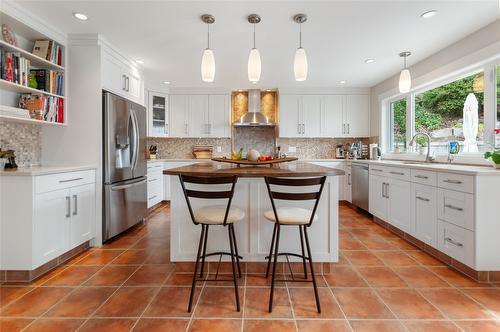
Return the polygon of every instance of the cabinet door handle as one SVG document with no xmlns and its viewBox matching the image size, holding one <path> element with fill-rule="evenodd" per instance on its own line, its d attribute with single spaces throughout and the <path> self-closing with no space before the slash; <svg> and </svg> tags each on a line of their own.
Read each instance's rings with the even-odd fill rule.
<svg viewBox="0 0 500 332">
<path fill-rule="evenodd" d="M 66 197 L 67 207 L 66 218 L 69 218 L 71 214 L 71 203 L 70 196 L 66 196 L 65 199 Z"/>
<path fill-rule="evenodd" d="M 59 183 L 63 183 L 76 181 L 84 179 L 81 177 L 79 177 L 77 178 L 68 179 L 64 180 L 60 180 Z"/>
<path fill-rule="evenodd" d="M 165 134 L 168 135 L 169 128 L 169 124 L 167 122 L 165 125 Z"/>
<path fill-rule="evenodd" d="M 126 76 L 126 91 L 129 92 L 130 85 L 129 83 L 130 81 L 128 76 Z"/>
<path fill-rule="evenodd" d="M 188 132 L 188 124 L 185 124 L 185 133 L 187 136 Z"/>
<path fill-rule="evenodd" d="M 122 76 L 123 82 L 122 90 L 126 91 L 126 75 L 123 74 Z"/>
<path fill-rule="evenodd" d="M 342 124 L 342 134 L 345 134 L 345 124 Z"/>
<path fill-rule="evenodd" d="M 74 208 L 73 215 L 77 215 L 78 211 L 78 200 L 77 195 L 73 195 L 74 204 Z"/>
<path fill-rule="evenodd" d="M 348 174 L 348 185 L 351 185 L 351 174 Z"/>
<path fill-rule="evenodd" d="M 386 198 L 389 199 L 389 183 L 386 183 Z"/>
<path fill-rule="evenodd" d="M 446 179 L 442 181 L 444 182 L 454 184 L 462 184 L 463 182 L 459 180 Z"/>
<path fill-rule="evenodd" d="M 297 127 L 297 133 L 300 134 L 301 134 L 301 124 L 298 124 Z"/>
<path fill-rule="evenodd" d="M 350 124 L 347 124 L 347 134 L 350 134 Z"/>
<path fill-rule="evenodd" d="M 405 174 L 401 172 L 391 171 L 388 173 L 396 175 L 402 175 L 400 176 L 404 175 L 405 175 Z"/>
<path fill-rule="evenodd" d="M 379 169 L 371 168 L 373 169 L 369 169 L 372 171 L 383 172 L 383 170 Z"/>
<path fill-rule="evenodd" d="M 208 124 L 208 134 L 211 134 L 212 132 L 212 125 L 210 124 Z"/>
<path fill-rule="evenodd" d="M 428 176 L 420 175 L 415 175 L 416 178 L 424 179 L 428 179 Z"/>
<path fill-rule="evenodd" d="M 153 182 L 158 180 L 159 179 L 156 178 L 148 180 L 148 182 Z"/>
<path fill-rule="evenodd" d="M 417 199 L 428 202 L 431 200 L 420 196 L 416 196 L 416 200 Z"/>
<path fill-rule="evenodd" d="M 444 207 L 452 209 L 458 211 L 463 211 L 463 208 L 454 206 L 449 204 L 445 204 Z"/>
<path fill-rule="evenodd" d="M 450 243 L 454 245 L 459 247 L 463 247 L 463 244 L 454 240 L 449 237 L 447 237 L 446 236 L 445 241 Z"/>
</svg>

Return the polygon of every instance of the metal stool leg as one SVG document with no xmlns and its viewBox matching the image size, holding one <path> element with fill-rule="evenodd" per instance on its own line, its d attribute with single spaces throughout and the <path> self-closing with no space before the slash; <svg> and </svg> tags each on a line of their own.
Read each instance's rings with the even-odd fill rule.
<svg viewBox="0 0 500 332">
<path fill-rule="evenodd" d="M 206 254 L 207 244 L 208 235 L 209 225 L 205 225 L 206 229 L 204 236 L 203 245 L 202 264 L 201 265 L 200 278 L 204 277 L 203 276 L 205 264 L 205 258 Z"/>
<path fill-rule="evenodd" d="M 307 279 L 307 269 L 305 253 L 304 247 L 303 230 L 304 227 L 303 226 L 299 226 L 300 239 L 301 243 L 301 248 L 303 261 L 304 279 Z"/>
<path fill-rule="evenodd" d="M 304 233 L 307 249 L 309 260 L 310 268 L 312 276 L 312 280 L 314 289 L 315 296 L 317 309 L 318 313 L 321 313 L 321 310 L 319 296 L 315 277 L 314 273 L 312 257 L 309 242 L 307 231 L 307 227 L 304 227 Z"/>
<path fill-rule="evenodd" d="M 268 278 L 269 274 L 272 257 L 273 250 L 275 241 L 276 234 L 277 224 L 275 223 L 273 231 L 272 239 L 270 247 L 270 251 L 269 253 L 267 266 L 266 271 L 266 278 Z"/>
<path fill-rule="evenodd" d="M 274 224 L 277 225 L 276 242 L 274 254 L 273 272 L 272 275 L 271 287 L 269 303 L 269 312 L 272 312 L 273 301 L 274 291 L 276 272 L 277 262 L 279 246 L 280 230 L 280 225 L 278 224 Z"/>
<path fill-rule="evenodd" d="M 240 305 L 238 287 L 236 273 L 234 250 L 233 240 L 231 234 L 230 225 L 228 228 L 228 234 L 229 238 L 231 255 L 232 269 L 233 278 L 235 293 L 237 311 L 239 312 L 240 310 Z"/>
<path fill-rule="evenodd" d="M 188 312 L 191 312 L 194 293 L 195 291 L 196 278 L 198 269 L 198 265 L 200 257 L 202 247 L 202 243 L 204 238 L 205 230 L 205 225 L 202 225 L 202 229 L 201 232 L 200 237 L 197 254 L 194 272 L 193 275 L 192 284 L 189 301 L 188 308 Z"/>
<path fill-rule="evenodd" d="M 229 226 L 231 231 L 232 236 L 235 250 L 237 264 L 238 272 L 238 277 L 241 278 L 242 276 L 240 264 L 239 254 L 237 245 L 235 233 L 234 228 L 234 224 L 230 224 Z"/>
</svg>

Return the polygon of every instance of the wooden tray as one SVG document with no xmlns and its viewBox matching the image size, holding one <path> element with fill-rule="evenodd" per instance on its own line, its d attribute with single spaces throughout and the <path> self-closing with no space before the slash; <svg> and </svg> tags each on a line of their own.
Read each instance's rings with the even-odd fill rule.
<svg viewBox="0 0 500 332">
<path fill-rule="evenodd" d="M 251 161 L 244 159 L 246 160 L 234 160 L 227 158 L 212 158 L 211 160 L 213 161 L 230 163 L 235 164 L 239 167 L 242 165 L 251 166 L 268 165 L 273 168 L 273 165 L 285 162 L 289 162 L 298 160 L 298 158 L 296 157 L 285 157 L 287 158 L 282 158 L 265 161 Z"/>
</svg>

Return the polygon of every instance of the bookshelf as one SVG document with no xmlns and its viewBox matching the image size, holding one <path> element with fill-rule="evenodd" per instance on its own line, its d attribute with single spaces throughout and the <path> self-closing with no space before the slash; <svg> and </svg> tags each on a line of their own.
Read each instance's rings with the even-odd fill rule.
<svg viewBox="0 0 500 332">
<path fill-rule="evenodd" d="M 8 122 L 34 124 L 48 126 L 65 126 L 67 123 L 67 112 L 65 98 L 66 92 L 66 76 L 64 80 L 62 95 L 59 95 L 42 90 L 37 89 L 0 78 L 0 122 Z M 0 17 L 1 21 L 9 26 L 15 34 L 17 41 L 17 45 L 12 45 L 3 40 L 0 35 L 0 46 L 5 52 L 9 52 L 29 60 L 31 69 L 48 70 L 64 74 L 66 61 L 65 56 L 65 45 L 58 42 L 62 50 L 62 57 L 61 66 L 42 57 L 32 54 L 33 46 L 36 40 L 52 40 L 54 39 L 34 29 L 28 25 L 19 21 L 3 12 L 0 12 Z M 23 94 L 33 94 L 46 96 L 48 98 L 54 97 L 59 98 L 60 102 L 64 102 L 63 123 L 50 121 L 33 119 L 26 116 L 26 110 L 19 107 L 18 103 L 20 98 Z"/>
</svg>

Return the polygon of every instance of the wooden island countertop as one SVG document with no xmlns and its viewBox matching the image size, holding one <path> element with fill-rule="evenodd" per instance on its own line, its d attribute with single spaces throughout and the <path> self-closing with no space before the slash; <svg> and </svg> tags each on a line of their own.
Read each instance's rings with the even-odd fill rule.
<svg viewBox="0 0 500 332">
<path fill-rule="evenodd" d="M 235 175 L 238 177 L 301 177 L 328 176 L 339 176 L 345 174 L 344 170 L 321 166 L 305 162 L 291 162 L 274 165 L 274 167 L 264 166 L 244 166 L 238 167 L 235 165 L 210 161 L 206 161 L 186 166 L 164 170 L 162 174 L 169 175 L 207 176 L 230 176 Z"/>
</svg>

